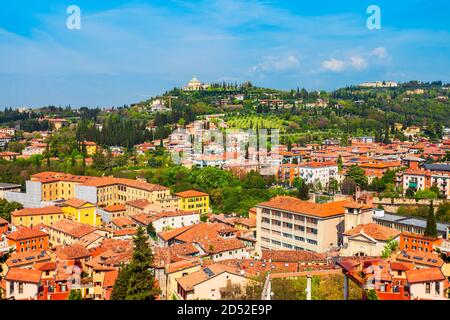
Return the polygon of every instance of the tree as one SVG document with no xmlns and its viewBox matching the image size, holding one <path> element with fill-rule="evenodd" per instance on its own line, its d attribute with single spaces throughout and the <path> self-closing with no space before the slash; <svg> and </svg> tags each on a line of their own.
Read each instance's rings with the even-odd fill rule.
<svg viewBox="0 0 450 320">
<path fill-rule="evenodd" d="M 111 300 L 126 300 L 128 289 L 129 282 L 130 278 L 130 270 L 129 265 L 125 265 L 120 268 L 118 276 L 114 284 L 113 289 L 111 296 Z"/>
<path fill-rule="evenodd" d="M 433 201 L 430 202 L 429 212 L 427 220 L 427 222 L 424 234 L 425 236 L 436 237 L 438 236 L 437 232 L 437 228 L 436 219 L 434 214 L 434 210 Z"/>
<path fill-rule="evenodd" d="M 341 192 L 346 195 L 351 195 L 355 194 L 357 186 L 356 182 L 353 179 L 349 178 L 345 178 L 342 183 L 341 186 Z"/>
<path fill-rule="evenodd" d="M 4 199 L 0 199 L 0 217 L 6 220 L 10 221 L 11 219 L 11 213 L 16 210 L 19 210 L 23 208 L 22 204 L 15 202 L 8 202 L 8 201 Z"/>
<path fill-rule="evenodd" d="M 298 193 L 298 198 L 305 201 L 309 200 L 309 188 L 308 186 L 302 178 L 298 177 L 295 177 L 293 181 L 293 186 L 297 189 Z"/>
<path fill-rule="evenodd" d="M 390 239 L 386 245 L 384 247 L 381 255 L 383 259 L 384 258 L 389 258 L 393 252 L 395 252 L 398 248 L 398 243 L 396 240 Z"/>
<path fill-rule="evenodd" d="M 378 300 L 378 297 L 375 290 L 373 289 L 371 289 L 367 291 L 367 299 L 370 300 Z"/>
<path fill-rule="evenodd" d="M 343 167 L 343 160 L 340 154 L 337 161 L 338 170 L 341 171 L 342 171 Z"/>
<path fill-rule="evenodd" d="M 358 166 L 354 165 L 349 168 L 347 172 L 346 177 L 352 179 L 360 188 L 364 189 L 366 188 L 368 184 L 368 180 L 364 170 Z"/>
<path fill-rule="evenodd" d="M 156 238 L 156 231 L 154 227 L 152 222 L 150 222 L 147 226 L 147 232 L 150 237 L 155 240 Z"/>
<path fill-rule="evenodd" d="M 247 173 L 242 182 L 243 182 L 243 186 L 247 189 L 253 189 L 251 188 L 258 189 L 264 189 L 266 184 L 264 179 L 259 172 L 253 170 L 248 173 Z"/>
<path fill-rule="evenodd" d="M 423 190 L 418 190 L 415 195 L 415 198 L 418 199 L 435 199 L 439 196 L 437 194 L 430 189 L 425 189 Z"/>
<path fill-rule="evenodd" d="M 145 233 L 143 228 L 139 227 L 133 241 L 134 243 L 133 257 L 129 265 L 121 269 L 119 273 L 118 280 L 113 288 L 112 298 L 119 300 L 154 300 L 156 296 L 160 293 L 159 289 L 155 287 L 153 270 L 151 270 L 153 261 L 153 256 L 152 251 L 148 243 L 148 237 Z"/>
<path fill-rule="evenodd" d="M 70 292 L 68 299 L 69 300 L 82 300 L 82 296 L 81 291 L 72 289 Z"/>
<path fill-rule="evenodd" d="M 415 190 L 411 188 L 407 188 L 409 189 L 406 189 L 405 193 L 405 197 L 410 198 L 414 198 L 415 196 Z"/>
</svg>

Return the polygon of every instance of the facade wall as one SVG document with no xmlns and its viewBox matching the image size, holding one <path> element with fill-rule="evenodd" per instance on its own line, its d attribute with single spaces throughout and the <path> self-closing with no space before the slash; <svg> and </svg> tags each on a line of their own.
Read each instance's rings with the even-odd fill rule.
<svg viewBox="0 0 450 320">
<path fill-rule="evenodd" d="M 12 298 L 16 300 L 35 300 L 37 297 L 38 290 L 38 286 L 37 284 L 16 282 L 10 281 L 6 281 L 6 298 L 8 299 Z"/>
<path fill-rule="evenodd" d="M 221 296 L 220 289 L 227 287 L 227 282 L 231 282 L 231 284 L 236 284 L 244 288 L 249 281 L 247 278 L 226 272 L 223 273 L 195 286 L 193 293 L 188 295 L 188 300 L 197 299 L 208 299 L 217 300 L 222 298 Z"/>
<path fill-rule="evenodd" d="M 37 225 L 42 224 L 50 226 L 54 223 L 64 218 L 64 214 L 63 213 L 60 213 L 56 214 L 48 214 L 40 215 L 18 216 L 11 216 L 12 221 L 12 225 L 17 226 L 32 227 Z"/>
<path fill-rule="evenodd" d="M 262 249 L 287 250 L 305 250 L 315 252 L 323 252 L 327 251 L 330 245 L 337 246 L 340 242 L 338 236 L 343 230 L 344 216 L 342 215 L 327 219 L 321 219 L 297 213 L 283 212 L 278 210 L 262 208 L 257 207 L 257 241 L 256 250 L 259 255 Z"/>
<path fill-rule="evenodd" d="M 180 209 L 186 211 L 196 211 L 200 213 L 206 213 L 210 211 L 209 204 L 209 196 L 200 196 L 202 197 L 181 198 L 180 201 Z"/>
<path fill-rule="evenodd" d="M 63 207 L 62 210 L 64 213 L 65 217 L 70 219 L 84 224 L 88 224 L 94 226 L 101 226 L 102 222 L 101 216 L 97 216 L 96 207 L 92 205 L 87 205 L 80 208 L 76 208 L 69 206 Z"/>
<path fill-rule="evenodd" d="M 410 284 L 410 291 L 412 299 L 416 299 L 418 298 L 422 299 L 435 300 L 444 300 L 445 298 L 444 296 L 443 281 L 438 282 L 430 282 Z"/>
<path fill-rule="evenodd" d="M 153 222 L 153 225 L 156 231 L 156 232 L 160 232 L 164 230 L 165 229 L 173 229 L 180 228 L 182 227 L 200 223 L 200 218 L 199 214 L 195 214 L 191 215 L 187 215 L 171 217 L 164 217 L 157 220 Z"/>
<path fill-rule="evenodd" d="M 28 239 L 24 239 L 17 241 L 12 240 L 8 239 L 8 243 L 10 246 L 14 246 L 16 248 L 16 252 L 24 252 L 38 250 L 47 250 L 49 246 L 48 236 L 43 236 L 41 237 L 37 237 Z"/>
</svg>

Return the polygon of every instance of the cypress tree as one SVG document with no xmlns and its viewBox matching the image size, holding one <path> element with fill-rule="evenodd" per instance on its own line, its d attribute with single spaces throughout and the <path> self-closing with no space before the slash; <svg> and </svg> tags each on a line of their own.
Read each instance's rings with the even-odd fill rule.
<svg viewBox="0 0 450 320">
<path fill-rule="evenodd" d="M 126 300 L 130 275 L 129 266 L 125 264 L 120 270 L 117 278 L 113 287 L 113 290 L 111 296 L 111 300 Z"/>
<path fill-rule="evenodd" d="M 154 300 L 159 291 L 160 290 L 154 288 L 154 276 L 152 269 L 153 256 L 152 251 L 148 243 L 148 237 L 145 233 L 143 228 L 139 226 L 134 241 L 134 248 L 132 261 L 129 266 L 130 268 L 130 275 L 126 300 Z"/>
<path fill-rule="evenodd" d="M 427 220 L 426 228 L 424 234 L 425 236 L 436 237 L 437 237 L 437 228 L 436 219 L 434 213 L 433 201 L 431 201 L 430 204 L 429 212 Z"/>
<path fill-rule="evenodd" d="M 157 294 L 159 294 L 159 289 L 154 288 L 154 275 L 152 270 L 153 256 L 151 249 L 148 243 L 148 237 L 142 227 L 138 227 L 134 242 L 133 256 L 131 262 L 120 270 L 119 275 L 114 286 L 111 298 L 114 300 L 154 300 Z"/>
</svg>

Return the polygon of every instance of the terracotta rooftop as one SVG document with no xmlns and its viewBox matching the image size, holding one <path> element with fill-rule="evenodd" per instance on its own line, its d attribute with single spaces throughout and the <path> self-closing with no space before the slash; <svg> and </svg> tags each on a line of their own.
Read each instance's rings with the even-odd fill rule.
<svg viewBox="0 0 450 320">
<path fill-rule="evenodd" d="M 429 252 L 425 252 L 416 250 L 403 250 L 397 254 L 396 259 L 397 261 L 401 261 L 410 262 L 415 264 L 419 264 L 428 266 L 433 267 L 440 267 L 445 263 L 437 254 Z"/>
<path fill-rule="evenodd" d="M 114 237 L 118 237 L 127 236 L 135 235 L 137 231 L 137 229 L 135 228 L 124 228 L 126 229 L 115 230 L 113 234 Z"/>
<path fill-rule="evenodd" d="M 147 206 L 151 204 L 147 199 L 139 199 L 135 200 L 128 201 L 124 204 L 131 206 L 141 209 L 145 209 Z"/>
<path fill-rule="evenodd" d="M 90 256 L 90 254 L 89 250 L 85 247 L 81 245 L 73 244 L 74 245 L 66 246 L 60 246 L 56 247 L 56 256 L 61 260 L 76 260 L 88 257 Z"/>
<path fill-rule="evenodd" d="M 194 190 L 188 190 L 186 191 L 175 193 L 176 196 L 184 198 L 200 197 L 209 196 L 209 194 L 200 191 Z"/>
<path fill-rule="evenodd" d="M 289 262 L 310 261 L 326 261 L 327 257 L 325 254 L 306 251 L 286 250 L 262 250 L 262 259 L 268 261 L 270 260 L 274 262 Z"/>
<path fill-rule="evenodd" d="M 228 266 L 218 263 L 208 265 L 208 266 L 197 272 L 192 273 L 180 278 L 176 279 L 179 285 L 187 292 L 193 290 L 195 286 L 209 279 L 225 272 L 233 273 L 234 274 L 239 275 L 239 270 L 233 267 Z"/>
<path fill-rule="evenodd" d="M 345 214 L 345 210 L 344 206 L 348 205 L 352 200 L 345 200 L 321 204 L 305 201 L 293 197 L 285 196 L 278 196 L 268 201 L 261 203 L 257 204 L 258 207 L 263 207 L 285 211 L 288 211 L 300 214 L 312 216 L 319 218 L 326 218 Z"/>
<path fill-rule="evenodd" d="M 17 210 L 11 213 L 11 215 L 15 217 L 26 216 L 44 215 L 57 214 L 62 214 L 62 210 L 61 207 L 53 206 L 48 206 L 50 207 L 38 208 L 27 208 L 19 210 Z"/>
<path fill-rule="evenodd" d="M 29 228 L 20 228 L 17 230 L 7 235 L 6 238 L 14 241 L 18 241 L 26 239 L 41 237 L 48 237 L 48 234 L 44 232 L 37 230 Z"/>
<path fill-rule="evenodd" d="M 406 271 L 407 282 L 411 283 L 431 282 L 438 281 L 443 281 L 446 279 L 442 272 L 440 268 L 425 268 L 421 269 L 411 270 Z"/>
<path fill-rule="evenodd" d="M 42 274 L 42 271 L 38 270 L 29 269 L 15 268 L 10 268 L 4 279 L 7 281 L 21 282 L 38 284 L 40 282 Z"/>
<path fill-rule="evenodd" d="M 51 260 L 50 256 L 48 255 L 46 251 L 28 251 L 26 252 L 14 253 L 10 256 L 6 262 L 7 266 L 10 267 L 15 267 L 24 265 L 33 264 L 38 262 L 49 261 Z"/>
<path fill-rule="evenodd" d="M 104 208 L 104 211 L 111 212 L 121 212 L 126 210 L 124 204 L 119 204 L 115 205 L 111 205 Z"/>
<path fill-rule="evenodd" d="M 374 223 L 369 223 L 367 224 L 362 224 L 358 225 L 354 228 L 345 232 L 344 235 L 349 236 L 357 235 L 358 234 L 363 233 L 368 236 L 376 240 L 383 241 L 387 241 L 400 235 L 400 231 Z"/>
<path fill-rule="evenodd" d="M 57 221 L 50 226 L 49 227 L 49 228 L 69 235 L 75 238 L 80 238 L 95 231 L 97 229 L 89 225 L 70 220 L 66 219 L 62 219 L 62 220 Z"/>
<path fill-rule="evenodd" d="M 64 202 L 65 205 L 70 206 L 75 208 L 79 208 L 87 204 L 94 206 L 95 205 L 87 201 L 75 198 L 72 198 Z"/>
</svg>

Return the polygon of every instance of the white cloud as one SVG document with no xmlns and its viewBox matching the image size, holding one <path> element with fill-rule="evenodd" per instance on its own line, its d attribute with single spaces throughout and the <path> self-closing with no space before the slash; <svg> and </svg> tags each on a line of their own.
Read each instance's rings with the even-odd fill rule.
<svg viewBox="0 0 450 320">
<path fill-rule="evenodd" d="M 326 71 L 338 72 L 342 72 L 345 68 L 345 62 L 341 60 L 338 60 L 334 58 L 331 58 L 331 59 L 323 61 L 321 65 L 323 70 Z"/>
<path fill-rule="evenodd" d="M 380 59 L 384 59 L 389 57 L 389 54 L 386 48 L 382 47 L 376 47 L 370 54 L 370 56 L 374 56 Z"/>
<path fill-rule="evenodd" d="M 286 55 L 275 57 L 265 57 L 262 62 L 259 63 L 251 68 L 251 71 L 256 72 L 272 72 L 287 71 L 295 69 L 300 66 L 300 62 L 298 58 L 293 54 L 291 53 Z"/>
<path fill-rule="evenodd" d="M 350 57 L 350 59 L 349 64 L 354 68 L 358 70 L 362 70 L 366 68 L 367 67 L 367 63 L 365 59 L 362 57 L 358 55 L 359 56 L 354 56 Z"/>
</svg>

